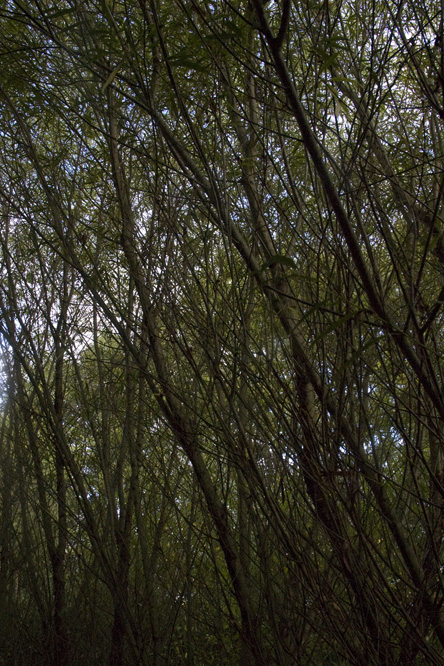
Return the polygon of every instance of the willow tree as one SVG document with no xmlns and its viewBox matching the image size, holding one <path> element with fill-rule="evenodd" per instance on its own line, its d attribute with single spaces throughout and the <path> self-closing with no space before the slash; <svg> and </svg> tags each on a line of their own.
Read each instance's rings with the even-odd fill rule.
<svg viewBox="0 0 444 666">
<path fill-rule="evenodd" d="M 5 63 L 0 80 L 3 119 L 0 186 L 3 210 L 19 233 L 33 263 L 30 238 L 38 239 L 35 252 L 62 258 L 74 292 L 59 313 L 69 322 L 81 315 L 94 320 L 94 336 L 82 342 L 100 369 L 107 330 L 118 349 L 112 362 L 121 370 L 97 377 L 96 408 L 104 425 L 115 391 L 127 394 L 122 438 L 112 445 L 106 428 L 93 442 L 103 480 L 87 534 L 103 574 L 113 571 L 114 619 L 110 628 L 110 663 L 210 660 L 260 664 L 323 663 L 388 664 L 441 663 L 444 639 L 442 559 L 443 513 L 442 267 L 444 259 L 442 228 L 443 14 L 439 3 L 333 2 L 90 2 L 10 2 L 2 8 L 2 50 Z M 165 507 L 157 528 L 163 533 L 174 505 L 177 519 L 167 537 L 184 545 L 184 591 L 173 593 L 178 621 L 173 624 L 129 589 L 140 561 L 147 590 L 155 596 L 156 578 L 147 565 L 162 546 L 159 530 L 148 530 L 141 506 Z M 73 447 L 65 405 L 52 425 L 64 444 L 57 447 L 59 478 L 67 476 L 87 515 L 90 502 L 79 478 L 94 483 Z M 17 324 L 31 306 L 27 299 L 15 299 L 11 319 L 8 286 L 3 297 L 5 343 L 30 377 Z M 167 477 L 156 472 L 154 485 L 142 467 L 158 428 L 178 484 L 175 504 Z M 114 565 L 104 562 L 99 533 L 114 503 Z M 52 312 L 43 310 L 55 364 L 61 339 Z M 81 393 L 82 364 L 73 345 L 69 385 Z M 2 246 L 4 275 L 16 249 L 5 241 Z M 163 620 L 172 629 L 169 645 L 160 640 Z M 12 283 L 19 293 L 26 277 L 15 270 Z M 96 417 L 83 406 L 85 431 Z M 149 647 L 143 637 L 151 618 Z"/>
</svg>

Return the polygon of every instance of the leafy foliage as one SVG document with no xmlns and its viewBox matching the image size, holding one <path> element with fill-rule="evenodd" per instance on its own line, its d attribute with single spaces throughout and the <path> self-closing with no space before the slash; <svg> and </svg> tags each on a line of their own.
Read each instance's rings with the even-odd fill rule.
<svg viewBox="0 0 444 666">
<path fill-rule="evenodd" d="M 0 579 L 6 628 L 0 646 L 4 663 L 215 664 L 441 664 L 444 641 L 442 559 L 443 519 L 443 352 L 442 123 L 444 116 L 441 7 L 436 3 L 332 2 L 129 1 L 39 2 L 2 2 L 0 47 L 4 64 L 0 76 L 1 347 L 5 380 L 0 443 L 1 474 Z"/>
</svg>

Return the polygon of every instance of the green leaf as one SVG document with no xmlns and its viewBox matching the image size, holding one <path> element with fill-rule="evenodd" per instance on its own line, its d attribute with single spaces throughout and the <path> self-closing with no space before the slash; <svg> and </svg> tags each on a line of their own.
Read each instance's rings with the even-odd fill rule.
<svg viewBox="0 0 444 666">
<path fill-rule="evenodd" d="M 283 255 L 275 255 L 270 258 L 261 266 L 260 271 L 261 272 L 265 271 L 268 268 L 276 264 L 280 264 L 292 268 L 296 268 L 296 264 L 295 264 L 294 260 L 287 256 Z"/>
<path fill-rule="evenodd" d="M 183 67 L 203 73 L 208 73 L 208 68 L 204 67 L 201 63 L 191 58 L 187 55 L 177 54 L 169 58 L 169 64 L 174 67 Z"/>
<path fill-rule="evenodd" d="M 74 14 L 77 10 L 76 6 L 73 8 L 66 8 L 58 10 L 51 14 L 49 14 L 47 18 L 50 20 L 64 16 L 71 15 L 69 14 Z"/>
<path fill-rule="evenodd" d="M 336 320 L 330 325 L 325 328 L 321 333 L 314 338 L 314 342 L 319 341 L 338 328 L 348 321 L 356 317 L 360 314 L 361 310 L 349 312 Z"/>
<path fill-rule="evenodd" d="M 102 93 L 105 92 L 108 87 L 113 81 L 115 77 L 120 69 L 123 63 L 123 60 L 121 60 L 110 74 L 105 82 L 102 87 Z"/>
</svg>

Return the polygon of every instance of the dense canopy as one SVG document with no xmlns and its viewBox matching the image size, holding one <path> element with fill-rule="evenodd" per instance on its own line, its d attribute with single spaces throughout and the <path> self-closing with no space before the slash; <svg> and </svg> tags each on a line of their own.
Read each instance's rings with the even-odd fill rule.
<svg viewBox="0 0 444 666">
<path fill-rule="evenodd" d="M 444 47 L 444 7 L 434 0 L 0 0 L 0 345 L 1 355 L 0 468 L 0 663 L 15 665 L 276 666 L 444 664 L 444 366 Z"/>
</svg>

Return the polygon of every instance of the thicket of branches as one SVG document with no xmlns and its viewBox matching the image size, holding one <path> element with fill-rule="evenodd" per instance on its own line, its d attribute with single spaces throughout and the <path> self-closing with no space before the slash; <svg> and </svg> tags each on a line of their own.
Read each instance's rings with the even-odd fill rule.
<svg viewBox="0 0 444 666">
<path fill-rule="evenodd" d="M 443 495 L 444 396 L 443 391 L 444 215 L 443 210 L 444 10 L 436 0 L 211 1 L 207 0 L 3 0 L 0 5 L 0 216 L 2 400 L 0 431 L 0 662 L 7 664 L 213 665 L 271 666 L 335 664 L 444 664 Z"/>
</svg>

